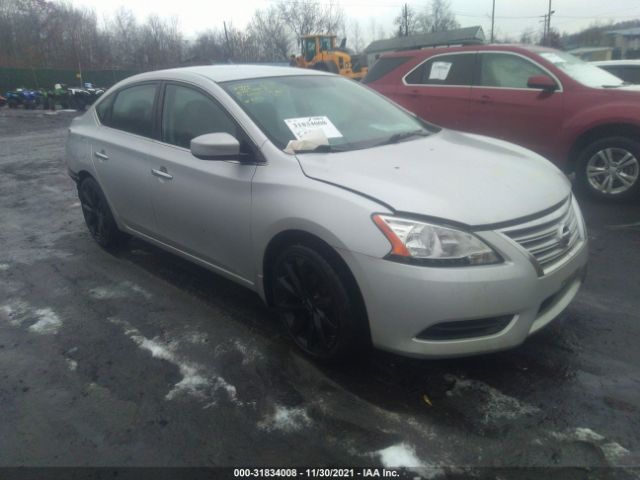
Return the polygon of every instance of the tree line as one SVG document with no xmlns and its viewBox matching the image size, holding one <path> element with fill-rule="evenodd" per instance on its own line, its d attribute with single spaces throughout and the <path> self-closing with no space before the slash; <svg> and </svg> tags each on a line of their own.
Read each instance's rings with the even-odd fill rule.
<svg viewBox="0 0 640 480">
<path fill-rule="evenodd" d="M 65 0 L 0 0 L 0 66 L 39 68 L 81 68 L 92 69 L 115 68 L 144 70 L 200 63 L 241 62 L 286 62 L 291 54 L 298 51 L 297 38 L 306 34 L 320 32 L 334 32 L 346 37 L 353 32 L 357 48 L 362 48 L 362 34 L 359 24 L 347 20 L 339 3 L 333 0 L 320 3 L 314 0 L 279 0 L 264 9 L 257 10 L 245 28 L 238 28 L 219 19 L 216 28 L 201 32 L 192 38 L 187 38 L 181 29 L 177 18 L 163 18 L 153 13 L 141 20 L 125 7 L 120 8 L 107 18 L 99 19 L 94 10 L 73 5 Z"/>
</svg>

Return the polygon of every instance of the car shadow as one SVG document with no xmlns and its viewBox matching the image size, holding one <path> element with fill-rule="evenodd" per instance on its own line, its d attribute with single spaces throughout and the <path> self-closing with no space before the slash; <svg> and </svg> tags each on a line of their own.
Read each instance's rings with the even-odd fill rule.
<svg viewBox="0 0 640 480">
<path fill-rule="evenodd" d="M 309 368 L 316 369 L 339 387 L 367 402 L 388 411 L 412 415 L 426 415 L 448 424 L 459 422 L 483 435 L 497 435 L 506 428 L 508 422 L 488 423 L 477 414 L 483 402 L 494 401 L 489 397 L 501 395 L 506 399 L 516 396 L 538 404 L 545 399 L 537 393 L 551 390 L 560 391 L 573 374 L 570 360 L 574 347 L 562 338 L 563 320 L 560 319 L 543 331 L 533 336 L 518 348 L 503 352 L 465 358 L 434 360 L 413 359 L 375 350 L 346 364 L 335 365 L 310 362 Z M 188 293 L 203 302 L 228 312 L 231 319 L 241 322 L 255 333 L 279 343 L 295 357 L 305 363 L 304 355 L 297 351 L 282 328 L 256 294 L 224 278 L 179 257 L 137 239 L 132 239 L 127 247 L 114 254 L 117 258 L 128 262 Z M 451 394 L 457 384 L 466 386 L 462 396 Z M 472 384 L 463 383 L 471 378 Z"/>
</svg>

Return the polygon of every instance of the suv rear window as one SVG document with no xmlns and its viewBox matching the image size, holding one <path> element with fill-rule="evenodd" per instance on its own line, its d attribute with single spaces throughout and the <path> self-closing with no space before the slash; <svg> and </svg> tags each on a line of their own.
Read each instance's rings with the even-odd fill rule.
<svg viewBox="0 0 640 480">
<path fill-rule="evenodd" d="M 411 72 L 405 79 L 406 84 L 423 85 L 471 86 L 472 82 L 474 66 L 476 57 L 476 53 L 470 53 L 446 55 L 439 55 L 428 60 Z"/>
<path fill-rule="evenodd" d="M 383 77 L 411 59 L 411 57 L 386 57 L 378 60 L 368 72 L 362 81 L 362 83 L 369 83 L 377 80 Z"/>
</svg>

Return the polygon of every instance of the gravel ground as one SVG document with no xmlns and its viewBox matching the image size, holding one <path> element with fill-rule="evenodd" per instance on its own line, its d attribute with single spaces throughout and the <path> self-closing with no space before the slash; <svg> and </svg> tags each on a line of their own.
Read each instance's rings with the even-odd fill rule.
<svg viewBox="0 0 640 480">
<path fill-rule="evenodd" d="M 338 368 L 320 367 L 299 355 L 253 293 L 136 239 L 118 255 L 104 252 L 91 239 L 83 222 L 74 184 L 66 175 L 64 145 L 66 128 L 74 114 L 0 109 L 0 466 L 270 466 L 301 465 L 420 466 L 413 471 L 430 478 L 473 474 L 479 477 L 510 473 L 512 477 L 605 478 L 640 478 L 640 405 L 640 204 L 606 205 L 581 199 L 589 229 L 591 254 L 589 276 L 580 294 L 562 317 L 516 350 L 460 360 L 416 361 L 378 352 L 351 365 Z M 545 470 L 499 470 L 512 467 L 537 467 Z"/>
</svg>

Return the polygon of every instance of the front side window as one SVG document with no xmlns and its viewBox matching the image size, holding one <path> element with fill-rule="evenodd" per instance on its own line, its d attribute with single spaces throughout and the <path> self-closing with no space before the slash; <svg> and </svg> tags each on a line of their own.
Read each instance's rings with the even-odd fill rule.
<svg viewBox="0 0 640 480">
<path fill-rule="evenodd" d="M 426 85 L 470 86 L 472 82 L 474 65 L 476 56 L 475 52 L 467 54 L 445 55 L 435 57 L 422 64 L 407 76 L 405 80 L 407 84 Z"/>
<path fill-rule="evenodd" d="M 528 60 L 519 56 L 510 54 L 494 53 L 481 54 L 481 63 L 479 85 L 487 87 L 518 88 L 528 89 L 528 81 L 531 76 L 544 75 L 548 75 L 545 71 Z"/>
<path fill-rule="evenodd" d="M 226 132 L 237 138 L 238 134 L 236 125 L 221 107 L 209 97 L 198 91 L 191 88 L 172 84 L 167 84 L 165 93 L 162 120 L 162 142 L 190 149 L 190 143 L 192 139 L 204 134 Z"/>
<path fill-rule="evenodd" d="M 143 136 L 151 137 L 153 130 L 153 108 L 156 92 L 156 84 L 144 84 L 123 89 L 118 92 L 113 104 L 109 121 L 108 126 L 131 133 Z"/>
<path fill-rule="evenodd" d="M 379 95 L 350 80 L 336 76 L 301 75 L 251 79 L 221 83 L 222 86 L 274 144 L 283 149 L 290 140 L 303 137 L 313 130 L 321 130 L 327 138 L 331 147 L 337 151 L 366 148 L 397 139 L 430 134 L 434 129 Z"/>
</svg>

